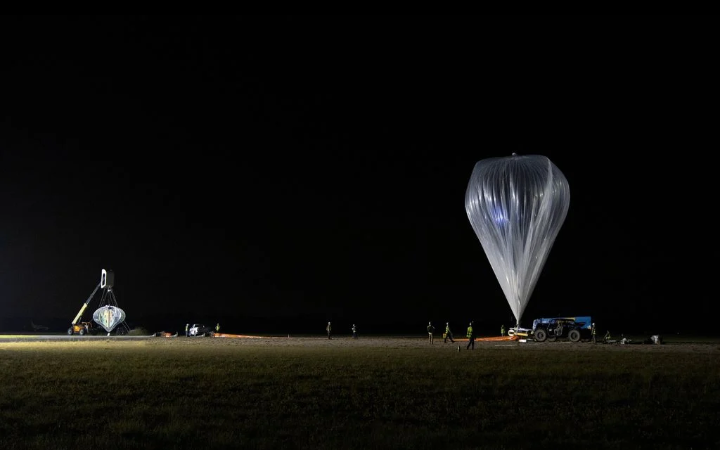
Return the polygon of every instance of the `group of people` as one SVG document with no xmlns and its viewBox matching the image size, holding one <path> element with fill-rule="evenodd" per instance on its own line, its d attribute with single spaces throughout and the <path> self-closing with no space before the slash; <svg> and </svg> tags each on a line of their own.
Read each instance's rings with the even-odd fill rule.
<svg viewBox="0 0 720 450">
<path fill-rule="evenodd" d="M 466 336 L 468 339 L 468 343 L 465 349 L 473 349 L 474 351 L 475 333 L 473 327 L 473 322 L 471 321 L 468 327 L 466 332 Z M 449 339 L 451 343 L 455 343 L 454 337 L 449 325 L 449 322 L 446 322 L 446 326 L 443 335 L 444 343 L 447 343 L 448 339 Z M 434 343 L 434 332 L 435 328 L 432 324 L 432 322 L 428 322 L 427 330 L 429 337 L 429 343 L 432 344 Z"/>
<path fill-rule="evenodd" d="M 468 343 L 466 349 L 474 349 L 475 333 L 473 327 L 473 323 L 471 320 L 466 332 L 466 336 L 468 339 Z M 444 343 L 446 343 L 449 339 L 451 343 L 455 343 L 452 332 L 447 321 L 443 335 Z M 435 328 L 432 324 L 432 322 L 428 322 L 427 330 L 430 344 L 434 344 L 434 332 Z M 328 339 L 332 339 L 332 323 L 328 321 L 326 329 Z M 592 323 L 591 332 L 593 343 L 596 343 L 596 332 L 595 323 Z M 353 339 L 357 339 L 358 337 L 356 324 L 353 324 L 351 330 Z M 504 325 L 501 325 L 500 332 L 501 336 L 506 336 L 506 331 Z M 610 334 L 608 330 L 603 339 L 606 343 L 610 338 Z M 218 322 L 215 327 L 216 334 L 220 332 L 220 326 Z M 187 337 L 189 334 L 189 324 L 186 324 L 185 331 Z"/>
<path fill-rule="evenodd" d="M 328 339 L 332 339 L 332 327 L 331 322 L 328 322 L 326 328 Z M 352 337 L 353 339 L 357 339 L 358 337 L 357 332 L 357 328 L 355 324 L 353 324 L 351 329 L 352 333 Z"/>
</svg>

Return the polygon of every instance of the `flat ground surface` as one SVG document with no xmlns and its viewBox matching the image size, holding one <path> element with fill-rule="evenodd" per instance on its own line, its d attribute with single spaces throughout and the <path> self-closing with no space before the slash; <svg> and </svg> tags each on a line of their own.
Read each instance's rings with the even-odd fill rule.
<svg viewBox="0 0 720 450">
<path fill-rule="evenodd" d="M 47 335 L 26 334 L 22 335 L 0 335 L 0 342 L 13 342 L 64 341 L 83 342 L 104 341 L 109 342 L 122 340 L 143 341 L 150 345 L 205 345 L 255 347 L 307 347 L 330 348 L 424 348 L 440 352 L 449 351 L 457 351 L 459 345 L 461 351 L 466 351 L 467 339 L 455 339 L 456 343 L 444 343 L 442 337 L 436 337 L 431 345 L 426 336 L 363 336 L 355 339 L 345 336 L 336 337 L 329 339 L 324 336 L 278 336 L 232 335 L 234 337 L 186 337 L 181 335 L 173 337 L 137 336 L 68 336 L 63 334 Z M 720 353 L 720 338 L 696 337 L 691 336 L 664 338 L 665 343 L 661 345 L 641 343 L 645 338 L 631 336 L 629 344 L 584 342 L 573 343 L 568 341 L 546 342 L 541 343 L 532 341 L 523 342 L 515 340 L 497 340 L 499 337 L 478 338 L 475 343 L 475 349 L 523 349 L 541 351 L 619 352 L 692 353 Z"/>
<path fill-rule="evenodd" d="M 666 344 L 608 344 L 479 340 L 474 351 L 465 350 L 467 341 L 429 343 L 426 336 L 339 336 L 189 337 L 119 336 L 70 336 L 60 334 L 44 336 L 0 336 L 0 434 L 3 448 L 52 450 L 72 448 L 163 449 L 187 448 L 324 449 L 505 449 L 566 448 L 674 450 L 720 448 L 720 342 L 710 339 L 672 337 Z"/>
<path fill-rule="evenodd" d="M 235 338 L 156 338 L 149 341 L 156 345 L 170 345 L 174 343 L 181 343 L 187 345 L 210 343 L 214 345 L 245 346 L 313 347 L 340 348 L 370 347 L 381 348 L 422 348 L 440 352 L 457 351 L 459 345 L 461 351 L 466 351 L 467 340 L 456 340 L 455 344 L 436 338 L 433 344 L 429 344 L 428 339 L 423 337 L 363 337 L 356 340 L 344 337 L 331 339 L 316 337 L 294 337 Z M 613 352 L 698 353 L 720 353 L 720 341 L 667 343 L 662 345 L 648 344 L 608 344 L 596 343 L 549 342 L 489 341 L 475 341 L 475 351 L 486 349 L 523 349 L 541 351 Z"/>
</svg>

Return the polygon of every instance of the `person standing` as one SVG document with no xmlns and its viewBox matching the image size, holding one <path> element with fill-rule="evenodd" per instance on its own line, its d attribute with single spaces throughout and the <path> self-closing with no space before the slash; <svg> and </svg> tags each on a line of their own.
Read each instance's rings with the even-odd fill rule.
<svg viewBox="0 0 720 450">
<path fill-rule="evenodd" d="M 331 339 L 331 335 L 332 329 L 331 322 L 328 322 L 327 327 L 326 325 L 326 330 L 328 338 L 329 339 Z"/>
<path fill-rule="evenodd" d="M 435 328 L 432 324 L 431 322 L 428 322 L 427 330 L 429 337 L 429 343 L 432 344 L 433 344 L 433 333 Z"/>
<path fill-rule="evenodd" d="M 505 328 L 503 323 L 501 326 L 501 336 L 505 337 Z"/>
<path fill-rule="evenodd" d="M 444 338 L 444 342 L 445 344 L 449 338 L 451 342 L 452 343 L 456 342 L 454 341 L 452 332 L 449 326 L 449 322 L 446 322 L 445 334 Z"/>
<path fill-rule="evenodd" d="M 185 334 L 187 338 L 189 335 L 189 323 L 187 323 L 185 329 Z"/>
<path fill-rule="evenodd" d="M 352 327 L 352 335 L 353 339 L 357 339 L 357 328 L 355 324 L 353 324 Z"/>
<path fill-rule="evenodd" d="M 219 334 L 220 328 L 220 327 L 219 323 L 217 323 L 215 329 L 217 334 L 218 332 Z"/>
<path fill-rule="evenodd" d="M 468 326 L 466 335 L 468 339 L 468 343 L 466 347 L 466 350 L 470 349 L 471 346 L 474 351 L 474 346 L 475 336 L 473 328 L 473 322 L 470 322 L 469 326 Z"/>
<path fill-rule="evenodd" d="M 592 340 L 595 345 L 596 343 L 596 330 L 595 323 L 592 323 L 591 328 Z"/>
</svg>

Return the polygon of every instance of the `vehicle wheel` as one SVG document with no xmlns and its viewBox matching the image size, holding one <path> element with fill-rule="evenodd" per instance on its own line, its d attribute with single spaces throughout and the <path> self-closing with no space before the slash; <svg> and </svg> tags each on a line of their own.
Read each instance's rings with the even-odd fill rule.
<svg viewBox="0 0 720 450">
<path fill-rule="evenodd" d="M 545 330 L 541 329 L 540 329 L 536 331 L 535 332 L 535 340 L 539 342 L 544 342 L 547 338 L 547 334 Z"/>
<path fill-rule="evenodd" d="M 581 335 L 579 331 L 577 330 L 571 330 L 568 335 L 569 340 L 573 342 L 579 342 L 581 338 Z"/>
<path fill-rule="evenodd" d="M 68 335 L 73 335 L 74 333 L 74 331 L 72 327 L 70 327 L 67 331 Z"/>
<path fill-rule="evenodd" d="M 550 336 L 547 338 L 548 342 L 555 342 L 557 340 L 557 336 Z"/>
<path fill-rule="evenodd" d="M 81 329 L 79 332 L 79 336 L 80 334 L 81 336 L 86 334 L 86 330 L 85 329 Z"/>
</svg>

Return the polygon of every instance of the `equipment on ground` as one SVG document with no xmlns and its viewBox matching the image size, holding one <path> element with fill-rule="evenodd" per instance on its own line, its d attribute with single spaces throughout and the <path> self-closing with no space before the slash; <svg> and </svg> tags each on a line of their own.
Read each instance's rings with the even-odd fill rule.
<svg viewBox="0 0 720 450">
<path fill-rule="evenodd" d="M 532 329 L 525 328 L 519 327 L 512 327 L 508 329 L 508 336 L 511 337 L 519 336 L 520 337 L 527 337 L 531 334 L 532 330 Z"/>
<path fill-rule="evenodd" d="M 100 330 L 99 325 L 104 328 L 108 335 L 117 327 L 117 334 L 127 334 L 129 331 L 129 327 L 125 322 L 125 312 L 119 308 L 113 292 L 114 276 L 113 272 L 102 269 L 100 281 L 82 306 L 80 310 L 71 323 L 68 333 L 70 335 L 78 334 L 82 336 L 88 334 L 96 335 Z M 82 321 L 83 314 L 100 287 L 103 291 L 100 301 L 100 307 L 93 315 L 93 321 Z"/>
<path fill-rule="evenodd" d="M 69 335 L 78 334 L 82 336 L 88 333 L 97 334 L 97 329 L 92 321 L 80 321 L 82 317 L 85 310 L 101 285 L 100 281 L 87 299 L 82 306 L 80 310 L 71 323 L 71 327 L 67 330 Z"/>
<path fill-rule="evenodd" d="M 189 329 L 188 336 L 204 336 L 206 337 L 214 335 L 213 328 L 202 324 L 193 324 Z"/>
<path fill-rule="evenodd" d="M 536 341 L 541 342 L 548 340 L 552 342 L 558 339 L 567 339 L 573 342 L 578 342 L 582 339 L 590 339 L 592 336 L 592 321 L 590 316 L 577 316 L 575 317 L 542 318 L 533 320 L 533 336 Z"/>
<path fill-rule="evenodd" d="M 573 317 L 541 318 L 533 320 L 533 326 L 531 329 L 523 328 L 510 328 L 508 332 L 508 336 L 518 336 L 531 338 L 538 342 L 553 342 L 559 339 L 566 339 L 572 342 L 578 342 L 582 340 L 592 338 L 592 320 L 590 316 L 575 316 Z"/>
</svg>

